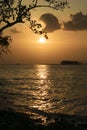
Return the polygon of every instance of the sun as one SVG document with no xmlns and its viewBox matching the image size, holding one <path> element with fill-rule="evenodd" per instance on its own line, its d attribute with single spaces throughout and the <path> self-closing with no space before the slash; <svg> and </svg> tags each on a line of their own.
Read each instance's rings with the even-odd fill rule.
<svg viewBox="0 0 87 130">
<path fill-rule="evenodd" d="M 45 43 L 45 38 L 44 37 L 40 37 L 39 40 L 40 43 Z"/>
</svg>

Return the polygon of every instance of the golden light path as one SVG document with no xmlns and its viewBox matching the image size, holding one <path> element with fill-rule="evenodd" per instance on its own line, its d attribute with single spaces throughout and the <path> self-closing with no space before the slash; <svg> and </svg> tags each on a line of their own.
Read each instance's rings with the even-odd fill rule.
<svg viewBox="0 0 87 130">
<path fill-rule="evenodd" d="M 32 112 L 32 117 L 35 118 L 41 118 L 41 121 L 42 119 L 45 124 L 46 120 L 46 117 L 44 116 L 45 112 L 49 112 L 49 110 L 52 106 L 52 105 L 49 101 L 49 91 L 50 89 L 47 83 L 48 73 L 48 66 L 46 65 L 36 65 L 36 74 L 38 79 L 36 81 L 36 91 L 31 91 L 32 94 L 33 92 L 33 98 L 34 96 L 35 100 L 31 100 L 29 103 L 29 107 L 31 104 L 31 108 L 28 110 Z"/>
<path fill-rule="evenodd" d="M 45 110 L 49 110 L 51 106 L 50 102 L 46 99 L 49 99 L 49 89 L 50 89 L 48 85 L 47 84 L 46 80 L 47 80 L 48 73 L 48 69 L 46 65 L 37 65 L 37 76 L 39 80 L 37 81 L 38 83 L 38 87 L 37 85 L 38 91 L 33 93 L 36 99 L 37 97 L 37 99 L 38 100 L 34 101 L 33 108 L 37 108 L 36 109 L 44 111 Z"/>
</svg>

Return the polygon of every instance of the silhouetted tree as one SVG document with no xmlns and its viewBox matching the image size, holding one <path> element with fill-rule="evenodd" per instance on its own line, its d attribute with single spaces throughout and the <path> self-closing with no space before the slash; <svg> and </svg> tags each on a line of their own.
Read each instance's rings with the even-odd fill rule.
<svg viewBox="0 0 87 130">
<path fill-rule="evenodd" d="M 7 53 L 7 49 L 11 40 L 12 39 L 8 36 L 3 36 L 3 31 L 8 28 L 18 23 L 23 23 L 27 21 L 28 21 L 30 29 L 35 33 L 40 35 L 44 35 L 46 39 L 47 38 L 48 39 L 47 33 L 43 30 L 42 25 L 35 20 L 32 20 L 31 16 L 31 12 L 29 12 L 33 9 L 41 7 L 46 7 L 58 10 L 62 10 L 66 7 L 68 7 L 68 3 L 67 0 L 42 0 L 46 2 L 46 4 L 44 5 L 39 3 L 40 0 L 27 0 L 29 1 L 28 4 L 23 4 L 25 3 L 24 0 L 0 0 L 0 53 L 1 55 L 3 51 L 4 52 Z"/>
</svg>

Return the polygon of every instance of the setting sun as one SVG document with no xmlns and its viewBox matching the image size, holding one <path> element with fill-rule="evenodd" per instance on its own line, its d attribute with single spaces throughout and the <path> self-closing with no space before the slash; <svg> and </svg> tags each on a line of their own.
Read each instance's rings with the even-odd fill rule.
<svg viewBox="0 0 87 130">
<path fill-rule="evenodd" d="M 41 43 L 45 43 L 45 38 L 44 37 L 40 37 L 39 42 Z"/>
</svg>

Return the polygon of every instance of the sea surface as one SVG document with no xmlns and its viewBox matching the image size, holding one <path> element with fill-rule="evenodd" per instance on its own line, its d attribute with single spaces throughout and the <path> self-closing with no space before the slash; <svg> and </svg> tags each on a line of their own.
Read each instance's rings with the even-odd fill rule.
<svg viewBox="0 0 87 130">
<path fill-rule="evenodd" d="M 47 113 L 60 113 L 74 115 L 72 114 L 78 115 L 87 116 L 87 65 L 0 65 L 0 109 L 9 110 L 15 110 L 13 111 L 28 113 L 32 115 L 36 118 Z"/>
</svg>

